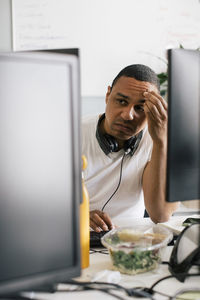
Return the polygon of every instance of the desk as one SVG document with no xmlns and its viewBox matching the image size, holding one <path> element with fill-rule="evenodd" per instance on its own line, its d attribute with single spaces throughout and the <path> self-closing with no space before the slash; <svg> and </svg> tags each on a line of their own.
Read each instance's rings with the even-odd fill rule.
<svg viewBox="0 0 200 300">
<path fill-rule="evenodd" d="M 152 286 L 155 282 L 163 277 L 170 275 L 167 265 L 161 264 L 158 269 L 148 272 L 140 274 L 130 276 L 130 275 L 121 274 L 121 280 L 117 283 L 125 287 L 136 287 L 140 286 L 144 287 L 148 287 Z M 34 298 L 39 299 L 58 300 L 62 300 L 66 299 L 75 300 L 79 299 L 84 300 L 94 300 L 102 299 L 109 300 L 116 299 L 114 297 L 98 291 L 83 291 L 81 292 L 58 292 L 54 294 L 40 293 L 34 294 Z M 82 271 L 82 274 L 77 280 L 82 282 L 87 281 L 91 281 L 98 272 L 105 270 L 112 270 L 112 267 L 109 255 L 95 252 L 90 254 L 90 266 Z M 200 276 L 186 279 L 184 283 L 180 282 L 174 278 L 167 279 L 159 283 L 155 288 L 156 291 L 159 291 L 168 295 L 173 295 L 179 290 L 184 288 L 199 287 L 200 285 Z M 115 223 L 119 226 L 123 226 L 127 224 L 134 226 L 134 224 L 141 225 L 147 227 L 147 228 L 153 225 L 152 221 L 148 218 L 140 220 L 119 220 Z M 168 246 L 165 251 L 164 258 L 165 261 L 169 260 L 170 254 L 171 254 L 172 246 Z M 118 292 L 117 294 L 123 299 L 142 299 L 140 298 L 130 297 L 126 296 L 124 292 Z M 60 291 L 66 289 L 66 285 L 60 284 L 58 287 Z M 168 299 L 158 294 L 157 294 L 153 299 Z M 193 267 L 193 271 L 195 271 L 195 267 Z"/>
</svg>

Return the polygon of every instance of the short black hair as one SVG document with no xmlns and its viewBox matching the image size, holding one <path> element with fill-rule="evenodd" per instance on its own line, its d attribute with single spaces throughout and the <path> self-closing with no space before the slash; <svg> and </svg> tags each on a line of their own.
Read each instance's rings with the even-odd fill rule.
<svg viewBox="0 0 200 300">
<path fill-rule="evenodd" d="M 155 72 L 149 67 L 145 65 L 141 64 L 132 64 L 122 69 L 114 79 L 112 83 L 111 88 L 115 85 L 119 78 L 123 76 L 125 77 L 129 77 L 136 78 L 134 79 L 141 81 L 145 81 L 154 84 L 158 89 L 160 92 L 160 83 L 158 78 Z"/>
</svg>

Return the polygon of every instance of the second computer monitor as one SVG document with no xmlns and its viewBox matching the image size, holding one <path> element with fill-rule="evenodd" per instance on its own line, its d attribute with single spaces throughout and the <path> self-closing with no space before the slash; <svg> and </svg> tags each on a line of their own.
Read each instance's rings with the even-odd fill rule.
<svg viewBox="0 0 200 300">
<path fill-rule="evenodd" d="M 168 127 L 168 147 L 167 170 L 167 201 L 171 202 L 198 199 L 200 199 L 200 51 L 195 50 L 175 49 L 168 50 L 169 60 L 168 83 L 169 84 L 168 95 L 169 112 Z"/>
</svg>

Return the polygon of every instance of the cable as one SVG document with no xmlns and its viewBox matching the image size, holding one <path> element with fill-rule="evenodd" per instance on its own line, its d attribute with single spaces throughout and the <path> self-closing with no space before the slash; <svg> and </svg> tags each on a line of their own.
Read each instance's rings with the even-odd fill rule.
<svg viewBox="0 0 200 300">
<path fill-rule="evenodd" d="M 169 262 L 167 261 L 162 261 L 161 264 L 164 264 L 169 265 Z"/>
<path fill-rule="evenodd" d="M 143 297 L 148 298 L 153 300 L 154 299 L 151 293 L 145 290 L 143 290 L 135 288 L 126 288 L 118 284 L 113 283 L 101 282 L 79 282 L 74 280 L 71 280 L 66 282 L 61 282 L 65 284 L 70 284 L 80 286 L 82 286 L 84 290 L 91 289 L 96 290 L 104 292 L 111 294 L 110 291 L 111 290 L 120 290 L 125 292 L 128 296 L 137 297 Z M 117 297 L 115 296 L 117 295 L 113 294 L 111 295 Z M 119 298 L 117 299 L 122 299 L 120 298 Z M 106 286 L 107 288 L 104 287 Z"/>
<path fill-rule="evenodd" d="M 90 290 L 93 290 L 105 293 L 110 295 L 119 300 L 123 300 L 125 299 L 109 291 L 110 290 L 106 288 L 102 288 L 92 287 L 88 285 L 82 285 L 76 288 L 77 289 L 69 290 L 58 290 L 56 291 L 60 293 L 73 292 L 82 292 Z M 77 283 L 76 285 L 78 285 Z"/>
<path fill-rule="evenodd" d="M 122 172 L 123 162 L 126 155 L 127 154 L 129 153 L 127 152 L 126 151 L 123 155 L 121 162 L 120 171 L 120 175 L 118 184 L 115 190 L 109 198 L 105 203 L 102 208 L 101 211 L 103 211 L 105 207 L 115 194 L 119 188 L 121 181 L 122 176 Z"/>
<path fill-rule="evenodd" d="M 153 290 L 153 289 L 157 284 L 166 279 L 172 278 L 175 276 L 171 275 L 169 275 L 167 276 L 162 278 L 155 282 L 149 289 L 149 290 Z"/>
<path fill-rule="evenodd" d="M 109 290 L 105 289 L 97 289 L 97 290 L 105 293 L 110 295 L 111 296 L 112 296 L 119 300 L 123 300 L 125 299 L 121 297 L 116 295 L 115 294 L 110 292 Z"/>
<path fill-rule="evenodd" d="M 99 253 L 103 254 L 108 255 L 109 253 L 108 249 L 104 249 L 104 248 L 99 250 L 92 248 L 90 248 L 90 254 L 97 253 Z"/>
</svg>

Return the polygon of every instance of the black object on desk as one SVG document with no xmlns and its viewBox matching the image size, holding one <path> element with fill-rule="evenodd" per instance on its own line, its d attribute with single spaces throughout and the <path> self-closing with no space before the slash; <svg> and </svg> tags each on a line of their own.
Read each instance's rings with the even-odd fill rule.
<svg viewBox="0 0 200 300">
<path fill-rule="evenodd" d="M 94 232 L 96 231 L 90 231 L 90 248 L 97 247 L 104 247 L 101 242 L 101 237 L 102 237 L 109 231 Z"/>
<path fill-rule="evenodd" d="M 183 221 L 182 225 L 185 226 L 189 226 L 193 224 L 200 224 L 200 218 L 194 218 L 191 217 L 187 218 L 187 219 Z"/>
</svg>

